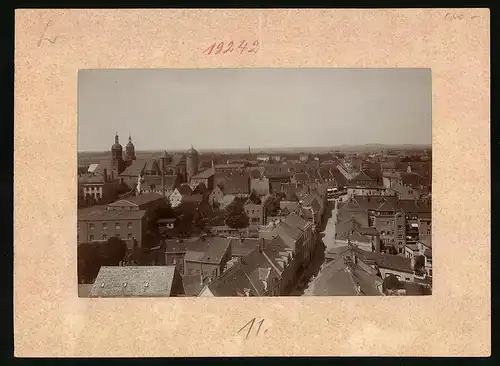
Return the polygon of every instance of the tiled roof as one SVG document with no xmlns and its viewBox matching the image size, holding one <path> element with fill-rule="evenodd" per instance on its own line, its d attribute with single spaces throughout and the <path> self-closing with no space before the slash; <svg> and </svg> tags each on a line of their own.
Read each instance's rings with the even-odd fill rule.
<svg viewBox="0 0 500 366">
<path fill-rule="evenodd" d="M 141 175 L 145 168 L 148 161 L 144 159 L 140 159 L 136 160 L 133 160 L 130 166 L 129 166 L 119 175 L 122 176 L 136 177 L 140 175 Z"/>
<path fill-rule="evenodd" d="M 427 214 L 431 212 L 431 206 L 430 204 L 420 203 L 414 200 L 400 200 L 398 204 L 398 207 L 406 214 L 413 214 L 411 213 L 420 214 Z"/>
<path fill-rule="evenodd" d="M 249 202 L 256 205 L 261 205 L 262 203 L 261 199 L 254 193 L 256 192 L 252 192 L 249 197 L 247 201 L 247 203 Z"/>
<path fill-rule="evenodd" d="M 281 224 L 277 226 L 275 230 L 278 234 L 283 240 L 288 247 L 294 251 L 296 250 L 295 246 L 296 242 L 301 235 L 302 235 L 302 231 L 297 228 L 293 227 L 290 226 L 285 223 L 281 223 Z"/>
<path fill-rule="evenodd" d="M 311 223 L 303 218 L 296 214 L 293 213 L 288 216 L 287 217 L 284 222 L 288 225 L 292 227 L 296 228 L 302 231 L 304 231 L 307 227 L 311 225 Z"/>
<path fill-rule="evenodd" d="M 358 258 L 370 264 L 376 264 L 378 267 L 383 268 L 397 270 L 409 273 L 413 272 L 411 265 L 411 259 L 402 256 L 385 254 L 374 252 L 369 252 L 357 249 L 354 249 Z"/>
<path fill-rule="evenodd" d="M 206 179 L 214 175 L 216 173 L 212 170 L 214 169 L 207 169 L 203 171 L 192 177 L 192 179 Z"/>
<path fill-rule="evenodd" d="M 143 181 L 141 184 L 141 190 L 154 189 L 162 189 L 162 175 L 147 175 L 143 177 Z M 165 190 L 173 190 L 177 181 L 177 176 L 173 175 L 165 175 L 163 178 Z"/>
<path fill-rule="evenodd" d="M 260 296 L 260 294 L 254 286 L 248 276 L 242 268 L 241 264 L 237 263 L 227 270 L 220 276 L 208 284 L 207 286 L 214 296 L 221 297 L 241 296 L 245 296 L 245 290 L 248 290 L 250 296 Z"/>
<path fill-rule="evenodd" d="M 179 167 L 177 166 L 182 165 L 186 163 L 185 156 L 182 154 L 177 154 L 172 157 L 172 160 L 168 166 L 172 168 Z"/>
<path fill-rule="evenodd" d="M 259 169 L 254 169 L 250 170 L 251 179 L 252 178 L 256 179 L 261 177 L 261 173 Z"/>
<path fill-rule="evenodd" d="M 221 262 L 222 258 L 228 249 L 231 244 L 232 239 L 219 237 L 207 237 L 205 238 L 201 238 L 193 242 L 187 244 L 186 249 L 186 255 L 185 260 L 196 261 L 207 263 L 212 263 L 217 264 Z"/>
<path fill-rule="evenodd" d="M 78 220 L 88 221 L 123 220 L 130 220 L 141 219 L 146 215 L 146 210 L 138 210 L 134 211 L 124 210 L 108 210 L 103 206 L 91 206 L 91 207 L 80 209 L 78 210 L 77 215 Z"/>
<path fill-rule="evenodd" d="M 294 174 L 294 178 L 297 183 L 305 183 L 310 182 L 310 179 L 307 173 L 303 172 L 305 173 L 296 173 Z"/>
<path fill-rule="evenodd" d="M 264 281 L 270 282 L 270 280 L 278 281 L 280 273 L 276 271 L 275 266 L 269 262 L 265 255 L 256 249 L 240 260 L 242 269 L 248 276 L 254 288 L 261 295 L 270 289 L 264 283 Z"/>
<path fill-rule="evenodd" d="M 231 176 L 230 179 L 226 180 L 223 190 L 225 194 L 249 194 L 250 190 L 250 181 L 248 175 L 242 176 Z"/>
<path fill-rule="evenodd" d="M 192 193 L 192 191 L 189 185 L 187 184 L 181 184 L 177 189 L 182 196 L 189 195 L 193 194 Z"/>
<path fill-rule="evenodd" d="M 261 244 L 261 239 L 253 238 L 250 238 L 246 239 L 234 239 L 231 243 L 231 248 L 232 256 L 242 257 L 248 254 L 257 248 L 260 242 Z"/>
<path fill-rule="evenodd" d="M 397 180 L 401 179 L 401 176 L 399 172 L 383 172 L 382 175 L 383 177 L 391 179 L 395 179 Z"/>
<path fill-rule="evenodd" d="M 102 266 L 92 288 L 90 297 L 123 297 L 138 296 L 147 297 L 170 296 L 175 274 L 175 266 L 128 266 L 124 267 L 120 266 Z"/>
<path fill-rule="evenodd" d="M 241 169 L 246 165 L 239 163 L 234 163 L 232 164 L 218 164 L 214 165 L 214 167 L 216 170 L 219 169 Z"/>
<path fill-rule="evenodd" d="M 208 189 L 203 182 L 199 184 L 195 187 L 195 188 L 192 193 L 195 194 L 202 194 L 202 195 L 208 192 Z"/>
<path fill-rule="evenodd" d="M 130 196 L 126 198 L 116 201 L 112 203 L 108 204 L 108 206 L 115 207 L 126 206 L 130 206 L 129 202 L 130 203 L 135 206 L 139 206 L 150 203 L 156 201 L 164 199 L 165 197 L 158 193 L 154 192 L 144 193 L 136 196 Z"/>
</svg>

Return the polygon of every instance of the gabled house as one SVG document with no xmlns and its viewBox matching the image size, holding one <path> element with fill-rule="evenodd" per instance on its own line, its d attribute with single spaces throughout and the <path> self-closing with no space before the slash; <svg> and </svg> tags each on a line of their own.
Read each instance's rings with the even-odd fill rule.
<svg viewBox="0 0 500 366">
<path fill-rule="evenodd" d="M 222 203 L 222 200 L 224 196 L 224 194 L 220 187 L 217 185 L 210 191 L 209 196 L 209 198 L 208 199 L 210 204 L 215 205 L 219 205 L 219 207 Z"/>
<path fill-rule="evenodd" d="M 281 271 L 267 255 L 265 247 L 259 243 L 266 243 L 263 241 L 258 241 L 258 246 L 251 252 L 234 263 L 219 277 L 207 284 L 200 293 L 200 297 L 219 297 L 238 296 L 242 297 L 259 296 L 277 296 L 281 294 L 282 287 L 281 278 Z"/>
<path fill-rule="evenodd" d="M 172 208 L 179 207 L 181 203 L 187 200 L 187 197 L 189 197 L 192 195 L 192 191 L 188 184 L 182 184 L 180 185 L 174 189 L 173 193 L 169 196 L 169 200 Z"/>
<path fill-rule="evenodd" d="M 266 207 L 264 206 L 262 201 L 256 193 L 253 190 L 252 192 L 246 201 L 243 207 L 245 212 L 249 219 L 250 225 L 266 225 Z"/>
</svg>

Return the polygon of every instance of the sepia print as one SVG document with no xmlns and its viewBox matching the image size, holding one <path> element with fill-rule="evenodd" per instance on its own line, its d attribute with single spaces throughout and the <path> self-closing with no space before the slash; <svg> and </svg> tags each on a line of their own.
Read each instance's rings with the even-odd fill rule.
<svg viewBox="0 0 500 366">
<path fill-rule="evenodd" d="M 432 185 L 431 115 L 431 69 L 300 69 L 176 69 L 80 70 L 78 82 L 78 288 L 80 297 L 279 296 L 367 296 L 430 295 L 432 291 L 431 189 Z"/>
</svg>

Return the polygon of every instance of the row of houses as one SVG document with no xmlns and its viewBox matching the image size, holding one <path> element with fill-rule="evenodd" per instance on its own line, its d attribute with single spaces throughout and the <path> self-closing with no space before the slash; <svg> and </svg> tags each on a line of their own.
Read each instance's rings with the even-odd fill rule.
<svg viewBox="0 0 500 366">
<path fill-rule="evenodd" d="M 185 240 L 165 240 L 162 246 L 165 253 L 165 261 L 163 265 L 151 267 L 124 266 L 102 267 L 94 283 L 90 288 L 88 295 L 92 297 L 159 296 L 272 296 L 285 295 L 296 282 L 313 257 L 317 236 L 313 223 L 296 214 L 290 214 L 287 218 L 278 223 L 263 236 L 256 238 L 234 238 L 209 235 Z"/>
</svg>

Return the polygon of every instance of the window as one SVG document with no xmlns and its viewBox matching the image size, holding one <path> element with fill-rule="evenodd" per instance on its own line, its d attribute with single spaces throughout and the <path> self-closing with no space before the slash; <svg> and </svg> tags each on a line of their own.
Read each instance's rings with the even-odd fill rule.
<svg viewBox="0 0 500 366">
<path fill-rule="evenodd" d="M 132 222 L 128 222 L 127 224 L 127 228 L 130 229 L 132 229 Z"/>
<path fill-rule="evenodd" d="M 107 230 L 107 223 L 102 223 L 102 230 Z"/>
<path fill-rule="evenodd" d="M 130 233 L 128 233 L 127 236 L 128 239 L 132 239 L 132 234 Z"/>
<path fill-rule="evenodd" d="M 115 229 L 118 230 L 120 229 L 120 223 L 115 223 Z"/>
<path fill-rule="evenodd" d="M 107 240 L 107 235 L 105 234 L 103 234 L 102 237 L 103 240 Z"/>
<path fill-rule="evenodd" d="M 116 234 L 117 239 L 118 238 L 121 238 L 121 234 L 117 233 L 119 234 Z"/>
<path fill-rule="evenodd" d="M 92 224 L 89 224 L 89 226 L 90 230 L 94 230 L 94 224 L 90 223 Z"/>
<path fill-rule="evenodd" d="M 410 278 L 406 277 L 405 278 L 406 281 L 410 281 Z"/>
<path fill-rule="evenodd" d="M 93 241 L 94 239 L 94 235 L 90 235 L 89 238 L 90 241 Z"/>
<path fill-rule="evenodd" d="M 172 259 L 172 264 L 176 265 L 177 263 L 177 259 L 175 258 Z"/>
</svg>

